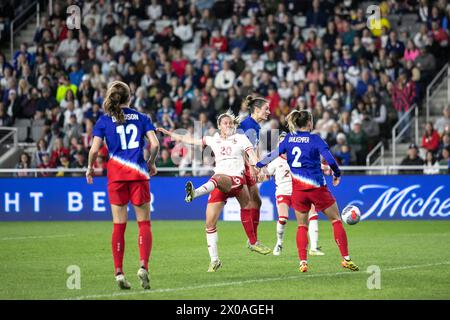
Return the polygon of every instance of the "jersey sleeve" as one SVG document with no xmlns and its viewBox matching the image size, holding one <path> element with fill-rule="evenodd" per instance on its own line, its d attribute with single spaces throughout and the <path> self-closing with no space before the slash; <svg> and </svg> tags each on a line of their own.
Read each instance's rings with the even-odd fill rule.
<svg viewBox="0 0 450 320">
<path fill-rule="evenodd" d="M 144 115 L 144 133 L 147 133 L 149 131 L 156 131 L 156 129 L 148 115 Z"/>
<path fill-rule="evenodd" d="M 267 165 L 278 157 L 279 155 L 284 154 L 286 153 L 287 147 L 286 147 L 288 139 L 288 135 L 278 146 L 275 150 L 271 151 L 268 155 L 256 164 L 257 168 L 261 168 Z"/>
<path fill-rule="evenodd" d="M 316 141 L 319 151 L 319 152 L 328 164 L 329 165 L 333 172 L 335 177 L 340 177 L 341 173 L 341 170 L 340 170 L 336 161 L 330 151 L 328 145 L 321 137 L 316 135 Z"/>
<path fill-rule="evenodd" d="M 103 117 L 100 117 L 98 121 L 96 123 L 93 129 L 93 136 L 100 137 L 98 138 L 104 139 L 105 135 L 106 128 L 106 124 Z"/>
<path fill-rule="evenodd" d="M 240 142 L 245 152 L 247 152 L 252 149 L 254 149 L 253 145 L 250 141 L 246 135 L 239 135 L 240 139 Z"/>
<path fill-rule="evenodd" d="M 274 161 L 268 164 L 266 168 L 269 175 L 273 176 L 275 174 L 276 168 L 276 162 Z"/>
<path fill-rule="evenodd" d="M 211 146 L 212 140 L 213 142 L 213 137 L 211 136 L 205 136 L 202 138 L 202 142 L 203 146 Z"/>
</svg>

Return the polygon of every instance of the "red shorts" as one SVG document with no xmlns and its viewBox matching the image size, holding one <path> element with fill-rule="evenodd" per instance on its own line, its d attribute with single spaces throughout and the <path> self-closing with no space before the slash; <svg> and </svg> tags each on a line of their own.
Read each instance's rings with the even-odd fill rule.
<svg viewBox="0 0 450 320">
<path fill-rule="evenodd" d="M 295 210 L 301 212 L 309 212 L 312 203 L 315 207 L 316 212 L 320 212 L 330 207 L 336 201 L 334 197 L 325 185 L 321 187 L 313 189 L 303 190 L 293 190 L 292 199 L 292 205 Z"/>
<path fill-rule="evenodd" d="M 251 167 L 246 164 L 245 165 L 245 173 L 244 171 L 245 184 L 250 188 L 255 185 L 257 184 L 257 182 L 251 174 L 250 168 Z"/>
<path fill-rule="evenodd" d="M 150 189 L 148 180 L 141 180 L 139 181 L 116 181 L 108 183 L 108 192 L 110 204 L 118 205 L 120 206 L 128 204 L 131 200 L 131 204 L 139 206 L 150 201 Z"/>
<path fill-rule="evenodd" d="M 231 189 L 228 193 L 224 193 L 217 188 L 216 187 L 210 195 L 209 194 L 208 203 L 226 202 L 227 198 L 235 197 L 240 193 L 243 188 L 245 184 L 245 179 L 242 177 L 233 176 L 229 176 L 232 180 L 232 185 Z"/>
<path fill-rule="evenodd" d="M 276 195 L 276 199 L 277 205 L 284 203 L 290 207 L 292 206 L 292 196 L 290 195 L 278 195 L 277 197 Z"/>
</svg>

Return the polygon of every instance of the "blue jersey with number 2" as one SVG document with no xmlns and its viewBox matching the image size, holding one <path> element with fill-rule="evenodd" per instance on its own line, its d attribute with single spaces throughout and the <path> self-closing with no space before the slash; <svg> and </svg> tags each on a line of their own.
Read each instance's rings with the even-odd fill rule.
<svg viewBox="0 0 450 320">
<path fill-rule="evenodd" d="M 110 157 L 107 168 L 108 178 L 109 181 L 125 181 L 148 180 L 149 176 L 147 165 L 143 153 L 145 142 L 145 136 L 147 132 L 155 129 L 149 117 L 130 108 L 124 108 L 123 111 L 125 115 L 125 123 L 121 124 L 117 124 L 116 119 L 108 115 L 101 116 L 94 126 L 93 135 L 106 140 L 106 144 L 109 152 Z"/>
<path fill-rule="evenodd" d="M 261 168 L 282 154 L 286 154 L 287 160 L 291 170 L 293 179 L 297 188 L 304 190 L 318 188 L 327 184 L 326 183 L 321 167 L 321 162 L 320 155 L 324 158 L 330 166 L 334 173 L 334 176 L 339 177 L 341 173 L 339 168 L 334 158 L 330 152 L 327 144 L 319 135 L 308 132 L 298 131 L 295 134 L 289 133 L 281 143 L 277 149 L 273 151 L 265 158 L 256 165 Z"/>
</svg>

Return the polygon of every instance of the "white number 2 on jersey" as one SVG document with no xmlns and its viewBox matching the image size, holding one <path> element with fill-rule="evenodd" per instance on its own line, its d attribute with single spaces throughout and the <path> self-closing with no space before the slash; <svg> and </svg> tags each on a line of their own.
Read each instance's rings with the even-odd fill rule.
<svg viewBox="0 0 450 320">
<path fill-rule="evenodd" d="M 139 147 L 139 141 L 136 140 L 138 132 L 136 125 L 132 124 L 128 124 L 127 126 L 121 125 L 116 127 L 116 131 L 119 135 L 120 136 L 121 148 L 123 150 L 130 149 L 134 149 Z M 127 147 L 126 136 L 126 135 L 130 134 L 131 132 L 131 136 Z"/>
<path fill-rule="evenodd" d="M 296 168 L 298 168 L 302 166 L 301 162 L 299 161 L 301 154 L 301 149 L 298 147 L 294 147 L 292 150 L 292 155 L 295 156 L 293 163 L 292 161 L 292 166 Z"/>
</svg>

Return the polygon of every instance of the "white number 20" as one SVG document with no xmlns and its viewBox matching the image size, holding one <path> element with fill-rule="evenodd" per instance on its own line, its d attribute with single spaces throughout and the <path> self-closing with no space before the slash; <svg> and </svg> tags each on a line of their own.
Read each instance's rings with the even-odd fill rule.
<svg viewBox="0 0 450 320">
<path fill-rule="evenodd" d="M 138 132 L 137 126 L 133 124 L 129 124 L 125 127 L 122 125 L 116 127 L 116 132 L 119 134 L 120 138 L 121 146 L 122 150 L 130 149 L 134 149 L 139 147 L 139 141 L 136 140 Z M 131 136 L 127 145 L 126 139 L 126 135 L 130 134 L 131 132 Z"/>
<path fill-rule="evenodd" d="M 292 150 L 292 155 L 296 156 L 295 157 L 293 163 L 292 161 L 292 166 L 296 168 L 298 168 L 302 166 L 301 162 L 299 161 L 301 154 L 301 149 L 298 147 L 294 147 Z"/>
</svg>

